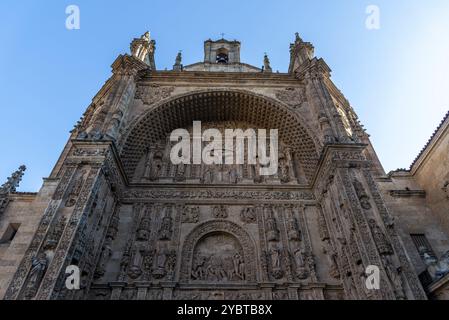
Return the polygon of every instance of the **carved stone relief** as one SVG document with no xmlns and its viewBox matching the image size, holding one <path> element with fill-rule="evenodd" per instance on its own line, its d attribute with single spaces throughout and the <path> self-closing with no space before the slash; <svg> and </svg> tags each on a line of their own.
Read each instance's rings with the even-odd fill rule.
<svg viewBox="0 0 449 320">
<path fill-rule="evenodd" d="M 156 103 L 164 99 L 169 98 L 174 90 L 174 87 L 165 87 L 154 84 L 149 85 L 138 85 L 135 94 L 135 99 L 140 99 L 143 103 L 147 105 L 151 105 Z"/>
</svg>

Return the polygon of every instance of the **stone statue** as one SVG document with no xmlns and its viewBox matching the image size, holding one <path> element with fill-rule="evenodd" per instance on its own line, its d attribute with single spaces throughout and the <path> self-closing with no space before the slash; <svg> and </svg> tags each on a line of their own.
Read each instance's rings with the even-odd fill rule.
<svg viewBox="0 0 449 320">
<path fill-rule="evenodd" d="M 175 65 L 180 66 L 182 63 L 182 53 L 183 52 L 179 51 L 176 57 L 175 61 Z"/>
<path fill-rule="evenodd" d="M 204 172 L 201 180 L 203 184 L 211 184 L 215 182 L 216 174 L 215 170 L 212 166 L 212 168 L 207 168 Z"/>
<path fill-rule="evenodd" d="M 229 177 L 229 182 L 232 184 L 237 184 L 239 180 L 239 176 L 236 167 L 232 166 L 228 173 Z"/>
<path fill-rule="evenodd" d="M 390 243 L 387 239 L 386 236 L 379 227 L 374 219 L 370 219 L 369 222 L 373 235 L 374 239 L 381 255 L 389 255 L 393 254 L 393 249 Z"/>
<path fill-rule="evenodd" d="M 270 255 L 273 269 L 280 269 L 281 265 L 280 260 L 280 254 L 281 254 L 280 250 L 277 246 L 273 246 L 270 250 Z"/>
<path fill-rule="evenodd" d="M 112 239 L 111 238 L 107 238 L 103 247 L 95 273 L 95 278 L 101 278 L 106 272 L 106 265 L 112 253 L 112 250 L 111 245 Z"/>
<path fill-rule="evenodd" d="M 366 210 L 370 210 L 372 208 L 371 204 L 369 200 L 370 200 L 367 194 L 366 193 L 364 188 L 361 182 L 356 179 L 354 179 L 353 184 L 355 190 L 360 202 L 361 207 Z"/>
<path fill-rule="evenodd" d="M 242 280 L 245 280 L 245 265 L 243 260 L 239 253 L 236 253 L 234 256 L 233 260 L 234 270 L 234 274 Z"/>
<path fill-rule="evenodd" d="M 143 250 L 141 253 L 143 257 L 142 268 L 143 266 L 145 280 L 148 280 L 149 275 L 153 269 L 153 264 L 154 260 L 153 259 L 155 255 L 155 250 L 153 249 L 145 249 L 147 250 Z"/>
<path fill-rule="evenodd" d="M 196 257 L 194 267 L 192 270 L 192 279 L 197 280 L 205 280 L 206 276 L 206 263 L 208 259 L 204 256 L 200 256 L 202 255 Z"/>
<path fill-rule="evenodd" d="M 57 220 L 57 222 L 53 229 L 50 231 L 44 244 L 44 250 L 55 250 L 63 233 L 65 226 L 66 221 L 64 216 L 60 215 Z"/>
<path fill-rule="evenodd" d="M 152 163 L 148 163 L 148 165 L 150 168 L 150 176 L 149 174 L 150 180 L 156 180 L 160 178 L 162 174 L 163 163 L 162 160 L 162 154 L 158 153 L 153 157 L 153 159 Z"/>
<path fill-rule="evenodd" d="M 279 231 L 277 227 L 276 221 L 273 215 L 273 212 L 271 207 L 266 207 L 265 209 L 267 218 L 266 219 L 266 232 L 267 240 L 270 241 L 278 241 L 279 237 Z"/>
<path fill-rule="evenodd" d="M 288 214 L 287 227 L 287 231 L 289 239 L 289 240 L 298 241 L 301 239 L 301 236 L 297 221 L 291 208 L 288 208 L 286 213 Z"/>
<path fill-rule="evenodd" d="M 77 178 L 76 178 L 74 183 L 72 187 L 66 203 L 65 202 L 66 207 L 73 207 L 76 203 L 79 194 L 80 194 L 84 181 L 85 176 L 87 172 L 86 170 L 83 170 Z"/>
<path fill-rule="evenodd" d="M 307 278 L 307 274 L 303 257 L 304 253 L 302 249 L 301 248 L 297 248 L 294 252 L 294 257 L 296 268 L 296 272 L 299 279 L 305 279 Z"/>
<path fill-rule="evenodd" d="M 126 277 L 126 273 L 127 269 L 128 268 L 132 253 L 132 247 L 133 243 L 131 239 L 127 242 L 120 262 L 120 270 L 119 281 L 124 281 Z"/>
<path fill-rule="evenodd" d="M 164 277 L 166 273 L 166 264 L 168 260 L 168 255 L 169 253 L 167 249 L 167 248 L 162 247 L 164 248 L 159 249 L 156 255 L 155 260 L 155 267 L 153 271 L 153 275 L 154 277 L 159 279 Z"/>
<path fill-rule="evenodd" d="M 149 240 L 150 234 L 151 220 L 148 214 L 146 212 L 140 223 L 139 227 L 137 231 L 137 240 L 141 241 L 145 241 Z"/>
<path fill-rule="evenodd" d="M 166 264 L 166 271 L 168 276 L 171 277 L 173 276 L 176 265 L 177 257 L 175 249 L 168 252 L 168 254 Z"/>
<path fill-rule="evenodd" d="M 270 65 L 270 61 L 267 54 L 265 52 L 264 59 L 264 72 L 272 72 L 272 69 Z"/>
<path fill-rule="evenodd" d="M 275 279 L 279 279 L 282 278 L 283 274 L 281 263 L 281 257 L 282 253 L 280 248 L 276 245 L 275 245 L 270 248 L 268 253 L 269 257 L 271 270 L 271 274 Z"/>
<path fill-rule="evenodd" d="M 185 169 L 186 169 L 184 164 L 179 164 L 177 167 L 176 175 L 174 180 L 180 182 L 185 180 L 186 179 L 185 174 Z"/>
<path fill-rule="evenodd" d="M 260 161 L 259 163 L 258 157 L 256 157 L 257 159 L 256 165 L 253 166 L 253 170 L 254 170 L 253 174 L 254 180 L 255 183 L 260 184 L 265 182 L 265 176 L 264 176 L 260 174 L 261 168 Z"/>
<path fill-rule="evenodd" d="M 391 261 L 389 256 L 382 256 L 382 261 L 386 271 L 388 277 L 394 289 L 395 294 L 398 299 L 403 300 L 406 298 L 403 287 L 403 285 L 400 273 L 402 268 L 398 267 L 400 268 L 395 267 Z"/>
<path fill-rule="evenodd" d="M 117 134 L 123 117 L 123 113 L 121 110 L 117 110 L 114 114 L 108 126 L 107 133 L 105 134 L 111 138 L 115 138 Z"/>
<path fill-rule="evenodd" d="M 286 183 L 290 182 L 290 170 L 288 162 L 285 158 L 281 158 L 279 161 L 279 177 L 281 181 L 281 182 Z"/>
<path fill-rule="evenodd" d="M 142 261 L 141 251 L 137 249 L 139 248 L 133 248 L 131 254 L 131 258 L 132 256 L 131 262 L 131 266 L 130 266 L 128 271 L 128 275 L 131 279 L 135 279 L 139 278 L 142 274 L 143 272 L 141 266 L 141 259 Z"/>
<path fill-rule="evenodd" d="M 28 282 L 25 293 L 25 298 L 30 299 L 34 298 L 47 269 L 48 261 L 47 257 L 45 253 L 40 253 L 32 259 L 32 264 Z"/>
<path fill-rule="evenodd" d="M 161 226 L 159 230 L 159 240 L 170 240 L 172 235 L 172 226 L 171 209 L 167 208 L 164 216 L 162 219 Z"/>
</svg>

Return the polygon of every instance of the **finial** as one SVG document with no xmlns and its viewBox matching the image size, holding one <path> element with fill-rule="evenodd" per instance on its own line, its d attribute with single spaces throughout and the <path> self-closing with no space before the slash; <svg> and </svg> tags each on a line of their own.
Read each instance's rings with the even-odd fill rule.
<svg viewBox="0 0 449 320">
<path fill-rule="evenodd" d="M 150 40 L 150 32 L 148 31 L 146 31 L 141 37 L 142 40 L 145 40 L 149 42 Z"/>
<path fill-rule="evenodd" d="M 11 193 L 16 192 L 16 188 L 18 188 L 19 184 L 21 181 L 25 171 L 26 171 L 26 165 L 21 165 L 18 170 L 13 173 L 7 180 L 7 182 L 0 187 L 0 194 L 7 194 Z"/>
<path fill-rule="evenodd" d="M 225 33 L 221 33 L 220 36 L 221 34 L 222 39 L 224 39 Z"/>
<path fill-rule="evenodd" d="M 302 42 L 302 39 L 300 37 L 298 32 L 296 32 L 295 35 L 295 42 Z"/>
</svg>

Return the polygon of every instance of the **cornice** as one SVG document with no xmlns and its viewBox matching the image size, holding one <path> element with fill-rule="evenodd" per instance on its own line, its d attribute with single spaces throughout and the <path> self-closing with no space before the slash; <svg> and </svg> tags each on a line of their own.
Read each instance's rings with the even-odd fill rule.
<svg viewBox="0 0 449 320">
<path fill-rule="evenodd" d="M 240 85 L 245 84 L 249 81 L 259 82 L 268 82 L 272 83 L 275 82 L 290 85 L 298 85 L 299 81 L 289 74 L 266 73 L 258 72 L 254 73 L 242 72 L 219 72 L 197 71 L 184 71 L 180 72 L 168 71 L 156 71 L 146 70 L 139 73 L 141 83 L 142 82 L 149 81 L 153 82 L 160 81 L 172 83 L 176 82 L 199 83 L 205 82 L 210 84 L 210 82 L 231 83 Z"/>
<path fill-rule="evenodd" d="M 440 124 L 436 129 L 433 134 L 430 138 L 427 143 L 413 162 L 410 167 L 410 174 L 415 175 L 416 173 L 424 163 L 429 156 L 432 152 L 440 143 L 442 138 L 447 134 L 449 126 L 449 112 L 447 112 Z"/>
</svg>

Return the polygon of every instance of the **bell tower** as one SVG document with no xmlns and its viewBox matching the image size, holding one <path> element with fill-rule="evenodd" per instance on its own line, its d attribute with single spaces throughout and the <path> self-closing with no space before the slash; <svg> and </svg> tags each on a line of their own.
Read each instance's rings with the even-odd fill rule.
<svg viewBox="0 0 449 320">
<path fill-rule="evenodd" d="M 205 41 L 204 46 L 204 51 L 205 53 L 204 58 L 204 62 L 214 64 L 216 63 L 221 64 L 231 64 L 240 63 L 240 47 L 241 45 L 239 41 L 228 41 L 223 38 L 216 41 L 209 40 Z"/>
</svg>

